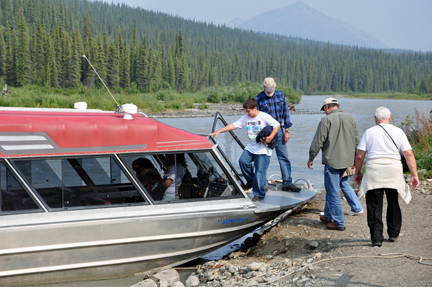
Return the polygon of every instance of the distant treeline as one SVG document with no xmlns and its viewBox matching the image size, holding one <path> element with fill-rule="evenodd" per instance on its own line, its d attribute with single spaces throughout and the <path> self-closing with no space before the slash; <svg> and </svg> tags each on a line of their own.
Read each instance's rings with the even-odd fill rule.
<svg viewBox="0 0 432 287">
<path fill-rule="evenodd" d="M 174 89 L 180 92 L 192 92 L 214 86 L 233 86 L 239 83 L 260 83 L 266 76 L 274 76 L 279 86 L 288 86 L 308 94 L 319 92 L 361 92 L 372 93 L 388 91 L 416 93 L 432 93 L 432 53 L 410 51 L 394 53 L 371 49 L 338 45 L 237 29 L 184 19 L 166 14 L 102 1 L 74 0 L 0 0 L 0 77 L 10 86 L 34 85 L 59 88 L 75 88 L 83 85 L 89 88 L 102 85 L 82 54 L 85 54 L 110 88 L 146 92 L 152 92 L 164 89 Z"/>
</svg>

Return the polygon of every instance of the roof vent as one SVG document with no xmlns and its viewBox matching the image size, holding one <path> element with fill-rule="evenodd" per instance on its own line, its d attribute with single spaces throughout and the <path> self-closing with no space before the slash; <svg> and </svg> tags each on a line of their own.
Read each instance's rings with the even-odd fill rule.
<svg viewBox="0 0 432 287">
<path fill-rule="evenodd" d="M 133 119 L 132 115 L 137 113 L 138 111 L 137 106 L 133 104 L 123 104 L 121 108 L 124 113 L 124 115 L 123 119 Z"/>
<path fill-rule="evenodd" d="M 74 103 L 74 108 L 79 110 L 83 110 L 87 109 L 87 103 L 85 102 L 78 102 Z"/>
</svg>

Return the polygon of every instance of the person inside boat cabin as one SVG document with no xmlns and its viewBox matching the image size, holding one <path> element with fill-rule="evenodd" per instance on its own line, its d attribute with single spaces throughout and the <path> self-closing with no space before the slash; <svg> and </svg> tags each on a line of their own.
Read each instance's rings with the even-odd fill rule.
<svg viewBox="0 0 432 287">
<path fill-rule="evenodd" d="M 186 172 L 186 163 L 184 154 L 166 154 L 166 160 L 168 167 L 164 174 L 163 181 L 161 185 L 161 189 L 165 191 L 164 192 L 163 200 L 168 201 L 175 200 L 179 199 L 178 194 L 179 189 Z"/>
<path fill-rule="evenodd" d="M 161 178 L 158 172 L 150 160 L 146 158 L 141 157 L 132 162 L 132 167 L 135 172 L 137 177 L 143 185 L 146 190 L 151 193 L 153 191 L 158 187 L 162 179 Z"/>
<path fill-rule="evenodd" d="M 216 138 L 221 133 L 241 128 L 246 130 L 249 140 L 247 145 L 239 159 L 239 166 L 247 182 L 243 189 L 252 186 L 254 196 L 252 200 L 257 201 L 264 199 L 266 192 L 264 188 L 266 181 L 267 171 L 272 153 L 272 149 L 262 142 L 256 140 L 259 133 L 267 126 L 271 126 L 273 130 L 269 136 L 263 138 L 267 144 L 271 142 L 277 133 L 281 124 L 268 114 L 265 113 L 258 110 L 258 103 L 255 99 L 249 98 L 243 105 L 246 114 L 237 121 L 224 127 L 213 133 L 208 135 Z"/>
</svg>

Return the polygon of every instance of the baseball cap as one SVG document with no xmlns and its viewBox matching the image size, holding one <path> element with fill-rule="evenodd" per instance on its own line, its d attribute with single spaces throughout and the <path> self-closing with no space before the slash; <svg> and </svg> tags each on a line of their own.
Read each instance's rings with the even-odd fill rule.
<svg viewBox="0 0 432 287">
<path fill-rule="evenodd" d="M 323 103 L 323 105 L 321 109 L 322 111 L 324 110 L 324 106 L 330 104 L 338 104 L 338 103 L 337 99 L 333 98 L 326 98 Z"/>
</svg>

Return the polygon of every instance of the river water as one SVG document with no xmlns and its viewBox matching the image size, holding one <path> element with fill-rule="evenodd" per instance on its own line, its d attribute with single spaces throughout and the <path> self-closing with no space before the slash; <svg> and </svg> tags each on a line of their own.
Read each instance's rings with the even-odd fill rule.
<svg viewBox="0 0 432 287">
<path fill-rule="evenodd" d="M 319 111 L 326 96 L 302 96 L 301 101 L 296 107 L 299 110 L 314 112 L 313 114 L 297 114 L 291 115 L 291 121 L 293 125 L 290 129 L 291 138 L 288 144 L 289 158 L 292 165 L 292 176 L 294 181 L 301 179 L 307 179 L 318 189 L 323 188 L 323 166 L 321 162 L 321 153 L 315 158 L 313 171 L 307 168 L 308 155 L 309 147 L 314 135 L 318 123 L 325 114 Z M 389 108 L 392 113 L 392 123 L 399 125 L 404 121 L 408 115 L 414 115 L 415 108 L 421 113 L 428 115 L 432 108 L 432 101 L 397 100 L 379 99 L 364 99 L 338 98 L 339 103 L 342 110 L 353 115 L 358 125 L 360 137 L 364 131 L 375 124 L 373 116 L 377 107 L 384 106 Z M 183 130 L 199 134 L 207 134 L 211 131 L 214 119 L 213 117 L 209 117 L 195 118 L 162 118 L 157 120 Z M 77 282 L 37 285 L 40 287 L 49 287 L 53 286 L 64 287 L 79 287 L 83 286 L 96 287 L 127 287 L 137 283 L 141 280 L 143 276 L 130 276 L 132 277 L 110 280 Z M 229 252 L 233 245 L 233 244 L 211 254 L 204 256 L 205 260 L 217 259 Z M 276 155 L 273 155 L 271 161 L 268 172 L 268 176 L 275 174 L 280 174 L 279 167 Z M 230 153 L 230 157 L 234 163 L 242 151 L 238 149 L 233 149 Z M 244 131 L 239 130 L 235 131 L 243 143 L 247 143 Z M 241 116 L 226 116 L 225 119 L 229 124 L 235 121 Z M 226 141 L 221 135 L 217 138 L 222 144 Z M 240 244 L 243 239 L 239 239 L 234 244 Z M 191 273 L 189 272 L 184 272 L 183 276 Z M 217 128 L 221 128 L 220 124 Z"/>
</svg>

